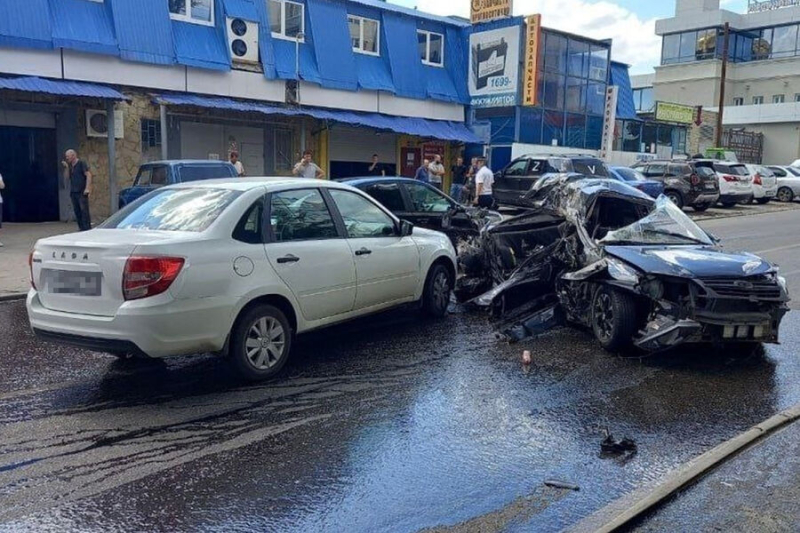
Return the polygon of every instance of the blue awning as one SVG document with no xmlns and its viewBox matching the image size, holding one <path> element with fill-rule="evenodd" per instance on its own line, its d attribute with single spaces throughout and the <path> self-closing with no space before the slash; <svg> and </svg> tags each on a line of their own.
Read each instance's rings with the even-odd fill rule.
<svg viewBox="0 0 800 533">
<path fill-rule="evenodd" d="M 18 77 L 16 78 L 0 78 L 0 89 L 65 96 L 88 97 L 115 100 L 129 100 L 126 96 L 114 89 L 103 85 L 63 80 L 52 80 L 35 77 Z"/>
<path fill-rule="evenodd" d="M 399 117 L 376 113 L 365 113 L 324 109 L 310 107 L 292 108 L 271 104 L 238 100 L 222 97 L 204 96 L 193 94 L 161 94 L 154 97 L 154 103 L 168 105 L 182 105 L 223 110 L 286 116 L 302 116 L 383 130 L 429 138 L 467 143 L 482 143 L 481 139 L 468 129 L 465 124 L 457 122 L 406 117 Z"/>
</svg>

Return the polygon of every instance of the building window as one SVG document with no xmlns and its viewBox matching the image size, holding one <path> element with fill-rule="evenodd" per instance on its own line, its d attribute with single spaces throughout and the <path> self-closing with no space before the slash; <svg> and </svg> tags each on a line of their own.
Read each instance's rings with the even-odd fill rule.
<svg viewBox="0 0 800 533">
<path fill-rule="evenodd" d="M 159 120 L 147 119 L 141 119 L 141 132 L 142 148 L 153 148 L 161 146 L 162 141 L 161 138 L 161 125 Z"/>
<path fill-rule="evenodd" d="M 170 16 L 173 20 L 177 20 L 207 25 L 214 25 L 214 7 L 213 0 L 168 0 Z"/>
<path fill-rule="evenodd" d="M 697 60 L 702 60 L 711 59 L 715 57 L 717 38 L 718 31 L 715 28 L 698 32 L 697 36 L 696 51 L 695 56 Z"/>
<path fill-rule="evenodd" d="M 651 87 L 647 87 L 643 88 L 635 89 L 633 91 L 634 102 L 636 111 L 642 113 L 649 113 L 654 111 L 655 104 L 654 97 L 654 89 Z"/>
<path fill-rule="evenodd" d="M 800 102 L 800 93 L 796 93 L 794 99 L 795 102 Z"/>
<path fill-rule="evenodd" d="M 423 64 L 427 65 L 440 67 L 443 66 L 444 40 L 444 35 L 437 33 L 424 30 L 417 30 L 419 52 Z"/>
<path fill-rule="evenodd" d="M 361 53 L 373 55 L 380 55 L 380 23 L 376 20 L 350 15 L 348 19 L 351 42 L 354 51 Z"/>
<path fill-rule="evenodd" d="M 288 0 L 268 0 L 269 4 L 269 15 L 271 32 L 273 37 L 292 40 L 295 40 L 302 35 L 299 40 L 304 42 L 304 5 L 299 3 Z"/>
<path fill-rule="evenodd" d="M 775 104 L 781 104 L 785 102 L 785 96 L 784 94 L 780 94 L 778 95 L 773 95 L 772 99 L 772 103 Z"/>
<path fill-rule="evenodd" d="M 752 100 L 753 105 L 762 105 L 764 102 L 764 97 L 762 96 L 754 96 Z"/>
<path fill-rule="evenodd" d="M 743 106 L 744 104 L 744 98 L 742 97 L 734 97 L 733 100 L 733 105 L 736 106 Z"/>
</svg>

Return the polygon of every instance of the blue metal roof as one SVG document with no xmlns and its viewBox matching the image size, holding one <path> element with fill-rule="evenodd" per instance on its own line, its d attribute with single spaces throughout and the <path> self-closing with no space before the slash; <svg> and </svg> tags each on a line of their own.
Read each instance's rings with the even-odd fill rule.
<svg viewBox="0 0 800 533">
<path fill-rule="evenodd" d="M 52 30 L 48 0 L 1 0 L 0 5 L 0 46 L 17 47 L 42 48 L 48 49 L 52 47 Z"/>
<path fill-rule="evenodd" d="M 171 24 L 167 3 L 162 0 L 114 0 L 113 4 L 114 22 L 121 57 L 127 60 L 154 64 L 169 65 L 175 63 L 175 54 Z"/>
<path fill-rule="evenodd" d="M 233 18 L 240 18 L 256 22 L 260 20 L 259 12 L 252 0 L 224 0 L 224 4 L 226 16 Z"/>
<path fill-rule="evenodd" d="M 463 28 L 467 28 L 471 26 L 470 22 L 447 17 L 439 16 L 404 7 L 396 4 L 389 3 L 384 0 L 348 0 L 348 4 L 360 4 L 366 6 L 378 8 L 383 11 L 387 11 L 405 15 L 418 19 L 427 20 L 459 27 Z"/>
<path fill-rule="evenodd" d="M 212 109 L 287 116 L 307 116 L 323 120 L 327 120 L 417 136 L 469 143 L 481 143 L 480 139 L 467 128 L 463 123 L 392 116 L 376 113 L 362 113 L 315 108 L 311 107 L 293 108 L 227 98 L 178 93 L 179 94 L 161 94 L 154 97 L 154 103 L 169 105 L 186 105 Z"/>
<path fill-rule="evenodd" d="M 28 92 L 33 92 L 64 96 L 88 97 L 117 100 L 128 100 L 126 96 L 114 89 L 106 86 L 87 83 L 58 80 L 51 80 L 34 77 L 19 77 L 15 78 L 0 78 L 0 89 Z"/>
<path fill-rule="evenodd" d="M 114 24 L 110 4 L 106 2 L 95 2 L 83 0 L 56 0 L 51 2 L 52 36 L 54 47 L 73 49 L 89 52 L 107 54 L 118 55 L 119 51 L 114 31 Z"/>
<path fill-rule="evenodd" d="M 617 119 L 623 120 L 637 119 L 636 111 L 630 79 L 628 71 L 628 65 L 622 63 L 611 61 L 611 85 L 618 86 Z"/>
</svg>

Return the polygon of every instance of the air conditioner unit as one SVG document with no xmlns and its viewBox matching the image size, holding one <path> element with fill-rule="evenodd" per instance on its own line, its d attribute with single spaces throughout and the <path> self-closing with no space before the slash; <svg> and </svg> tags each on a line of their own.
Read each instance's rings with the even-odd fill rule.
<svg viewBox="0 0 800 533">
<path fill-rule="evenodd" d="M 247 63 L 253 63 L 257 64 L 259 60 L 259 34 L 258 23 L 249 21 L 239 18 L 227 18 L 227 27 L 229 46 L 231 57 L 234 62 Z"/>
<path fill-rule="evenodd" d="M 102 110 L 86 110 L 86 115 L 87 137 L 97 137 L 108 138 L 108 119 L 106 111 Z M 124 114 L 122 110 L 115 110 L 114 114 L 115 122 L 115 139 L 124 139 Z"/>
</svg>

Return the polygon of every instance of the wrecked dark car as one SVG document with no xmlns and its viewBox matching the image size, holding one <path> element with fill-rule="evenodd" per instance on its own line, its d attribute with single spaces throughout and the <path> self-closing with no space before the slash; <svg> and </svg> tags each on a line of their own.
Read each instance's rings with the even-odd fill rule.
<svg viewBox="0 0 800 533">
<path fill-rule="evenodd" d="M 777 343 L 780 325 L 789 301 L 786 283 L 774 266 L 752 254 L 727 252 L 664 195 L 656 200 L 624 183 L 575 175 L 558 175 L 547 179 L 526 197 L 531 211 L 519 216 L 486 226 L 469 248 L 461 250 L 461 272 L 457 294 L 461 298 L 489 308 L 499 320 L 498 329 L 511 340 L 520 340 L 566 321 L 590 328 L 604 349 L 615 352 L 634 347 L 650 353 L 689 343 Z"/>
</svg>

